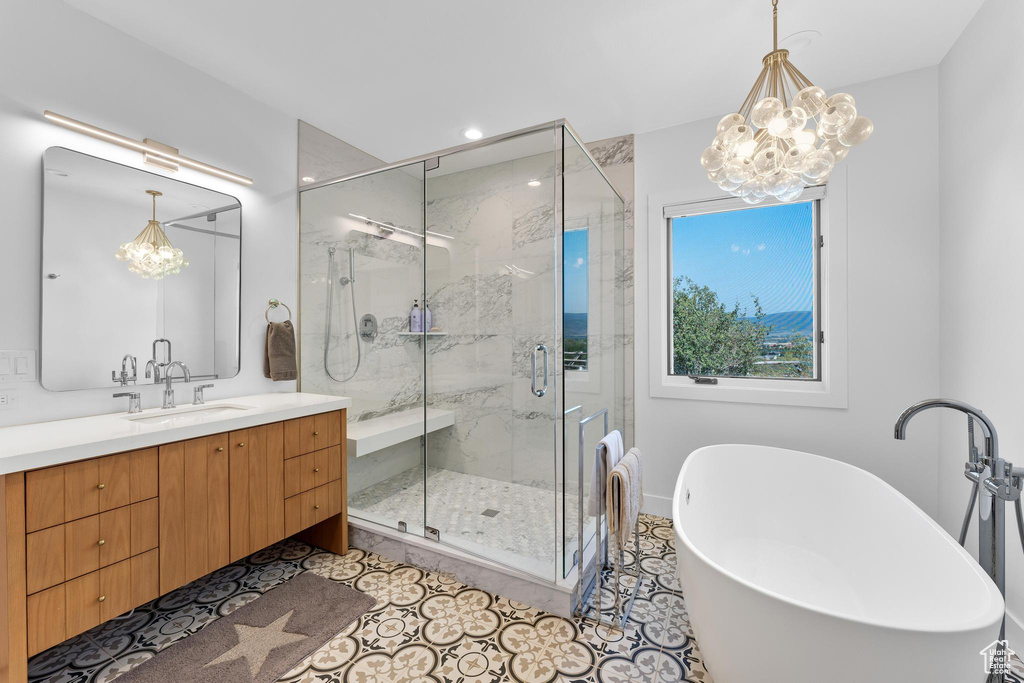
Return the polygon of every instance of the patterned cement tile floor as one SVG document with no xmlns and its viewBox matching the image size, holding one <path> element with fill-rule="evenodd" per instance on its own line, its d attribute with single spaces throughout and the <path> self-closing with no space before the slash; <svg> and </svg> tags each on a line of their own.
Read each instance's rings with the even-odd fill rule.
<svg viewBox="0 0 1024 683">
<path fill-rule="evenodd" d="M 670 520 L 646 515 L 641 516 L 641 566 L 648 576 L 624 631 L 617 631 L 585 621 L 567 620 L 457 582 L 452 577 L 394 562 L 378 555 L 355 549 L 341 557 L 288 539 L 177 590 L 117 621 L 109 622 L 33 658 L 30 663 L 31 683 L 105 683 L 301 572 L 312 571 L 376 597 L 376 606 L 300 663 L 280 681 L 287 683 L 472 683 L 513 682 L 710 683 L 692 635 L 675 572 L 674 538 Z M 605 593 L 602 605 L 609 605 L 612 595 Z"/>
</svg>

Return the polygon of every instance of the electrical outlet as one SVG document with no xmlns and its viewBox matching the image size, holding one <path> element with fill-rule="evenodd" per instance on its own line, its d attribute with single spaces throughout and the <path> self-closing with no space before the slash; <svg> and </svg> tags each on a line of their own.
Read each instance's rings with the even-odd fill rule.
<svg viewBox="0 0 1024 683">
<path fill-rule="evenodd" d="M 0 410 L 15 408 L 17 403 L 17 394 L 16 390 L 10 389 L 0 390 Z"/>
</svg>

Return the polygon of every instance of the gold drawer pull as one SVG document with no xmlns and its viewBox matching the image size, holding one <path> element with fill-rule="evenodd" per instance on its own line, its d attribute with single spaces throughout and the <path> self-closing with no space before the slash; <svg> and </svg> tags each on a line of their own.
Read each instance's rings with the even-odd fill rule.
<svg viewBox="0 0 1024 683">
<path fill-rule="evenodd" d="M 101 490 L 105 489 L 105 484 L 101 483 L 100 482 L 97 486 L 98 491 L 99 490 Z"/>
<path fill-rule="evenodd" d="M 98 599 L 99 602 L 103 602 L 106 600 L 106 596 L 105 595 L 101 595 Z"/>
<path fill-rule="evenodd" d="M 98 542 L 98 545 L 101 546 L 105 545 L 105 541 L 104 539 L 100 539 Z"/>
<path fill-rule="evenodd" d="M 314 505 L 314 510 L 319 510 L 320 508 L 320 506 L 318 505 Z"/>
<path fill-rule="evenodd" d="M 245 446 L 245 444 L 244 442 L 240 442 L 236 445 L 241 448 Z"/>
<path fill-rule="evenodd" d="M 318 473 L 320 470 L 320 468 L 316 467 L 313 470 L 314 473 Z"/>
<path fill-rule="evenodd" d="M 313 436 L 318 436 L 319 434 L 319 432 L 318 431 L 314 431 L 313 434 Z"/>
<path fill-rule="evenodd" d="M 223 452 L 224 448 L 222 447 L 217 447 L 216 450 L 216 452 Z"/>
</svg>

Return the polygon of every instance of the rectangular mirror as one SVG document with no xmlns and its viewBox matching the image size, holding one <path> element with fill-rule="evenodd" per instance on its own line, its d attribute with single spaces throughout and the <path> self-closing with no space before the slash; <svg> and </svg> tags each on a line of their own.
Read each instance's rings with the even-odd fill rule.
<svg viewBox="0 0 1024 683">
<path fill-rule="evenodd" d="M 193 381 L 230 378 L 239 373 L 241 206 L 235 197 L 60 147 L 45 151 L 42 266 L 41 383 L 46 389 L 59 391 L 152 383 L 163 377 L 166 364 L 179 360 L 188 367 Z M 138 361 L 134 383 L 132 365 L 129 355 Z M 174 377 L 178 382 L 183 373 L 175 368 Z"/>
</svg>

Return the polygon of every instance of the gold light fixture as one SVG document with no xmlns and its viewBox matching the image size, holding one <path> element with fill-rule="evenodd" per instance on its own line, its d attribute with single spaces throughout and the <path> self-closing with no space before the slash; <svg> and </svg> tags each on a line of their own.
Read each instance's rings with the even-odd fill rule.
<svg viewBox="0 0 1024 683">
<path fill-rule="evenodd" d="M 157 165 L 169 170 L 176 171 L 180 165 L 244 185 L 253 185 L 253 179 L 226 170 L 179 154 L 177 149 L 149 139 L 139 141 L 48 110 L 42 113 L 47 120 L 63 127 L 130 149 L 142 152 L 144 160 L 148 163 Z"/>
<path fill-rule="evenodd" d="M 147 225 L 133 241 L 122 244 L 114 256 L 117 260 L 128 263 L 128 270 L 146 279 L 160 280 L 166 275 L 178 274 L 182 268 L 186 267 L 190 264 L 184 257 L 182 250 L 174 247 L 168 239 L 161 225 L 156 219 L 156 198 L 163 195 L 160 191 L 146 189 L 146 193 L 152 196 L 153 214 Z"/>
<path fill-rule="evenodd" d="M 737 113 L 728 114 L 719 121 L 714 141 L 702 154 L 701 163 L 709 179 L 721 188 L 751 204 L 759 203 L 769 196 L 782 201 L 793 201 L 800 197 L 805 187 L 826 183 L 834 166 L 848 155 L 850 148 L 866 141 L 875 127 L 869 118 L 858 115 L 854 98 L 845 92 L 828 97 L 822 88 L 816 86 L 789 61 L 789 50 L 778 48 L 778 0 L 773 0 L 773 50 L 763 58 L 761 72 Z"/>
</svg>

